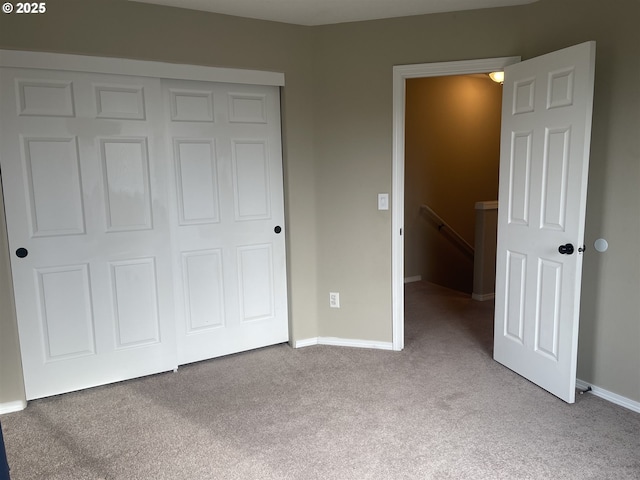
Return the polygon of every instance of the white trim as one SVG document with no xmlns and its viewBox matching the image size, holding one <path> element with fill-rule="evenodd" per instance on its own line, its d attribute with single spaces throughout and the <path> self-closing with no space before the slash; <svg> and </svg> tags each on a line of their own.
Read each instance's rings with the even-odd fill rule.
<svg viewBox="0 0 640 480">
<path fill-rule="evenodd" d="M 421 275 L 417 275 L 417 276 L 406 277 L 404 278 L 404 282 L 405 284 L 409 283 L 418 282 L 422 280 L 422 276 Z"/>
<path fill-rule="evenodd" d="M 104 57 L 23 51 L 0 50 L 0 67 L 31 68 L 50 70 L 60 70 L 146 77 L 163 78 L 243 84 L 274 86 L 284 86 L 284 73 L 255 70 L 247 70 L 182 64 Z"/>
<path fill-rule="evenodd" d="M 576 379 L 576 389 L 585 390 L 591 386 L 591 390 L 589 393 L 604 399 L 610 402 L 631 410 L 640 414 L 640 402 L 632 400 L 626 397 L 614 393 L 588 383 L 580 379 Z"/>
<path fill-rule="evenodd" d="M 398 351 L 404 349 L 404 244 L 403 240 L 404 218 L 404 160 L 405 148 L 404 144 L 405 132 L 405 84 L 407 79 L 416 78 L 449 75 L 457 75 L 489 72 L 502 69 L 507 66 L 519 62 L 521 57 L 515 56 L 462 61 L 431 63 L 397 66 L 393 66 L 393 146 L 392 177 L 392 327 L 393 349 Z"/>
<path fill-rule="evenodd" d="M 480 294 L 472 293 L 472 299 L 477 301 L 481 301 L 494 300 L 495 298 L 495 293 Z"/>
<path fill-rule="evenodd" d="M 404 164 L 405 96 L 405 83 L 407 72 L 400 67 L 393 67 L 393 140 L 392 181 L 392 335 L 393 349 L 398 352 L 404 349 L 404 286 L 403 281 L 404 273 Z"/>
<path fill-rule="evenodd" d="M 476 202 L 475 205 L 475 210 L 497 210 L 499 205 L 497 200 L 495 201 L 486 201 Z"/>
<path fill-rule="evenodd" d="M 382 342 L 370 340 L 346 339 L 334 337 L 315 337 L 313 338 L 305 339 L 294 342 L 294 348 L 301 348 L 314 345 L 322 345 L 335 346 L 359 348 L 363 348 L 387 350 L 393 350 L 393 344 L 390 342 Z"/>
<path fill-rule="evenodd" d="M 327 345 L 347 347 L 362 348 L 389 350 L 393 350 L 393 346 L 392 342 L 383 342 L 368 340 L 346 339 L 331 337 L 318 337 L 318 344 L 323 345 Z"/>
<path fill-rule="evenodd" d="M 318 337 L 314 337 L 312 338 L 304 339 L 295 341 L 293 345 L 293 348 L 302 348 L 315 345 L 318 345 Z"/>
<path fill-rule="evenodd" d="M 15 401 L 8 402 L 0 403 L 0 415 L 17 412 L 25 409 L 27 405 L 27 402 L 23 400 L 19 400 Z"/>
</svg>

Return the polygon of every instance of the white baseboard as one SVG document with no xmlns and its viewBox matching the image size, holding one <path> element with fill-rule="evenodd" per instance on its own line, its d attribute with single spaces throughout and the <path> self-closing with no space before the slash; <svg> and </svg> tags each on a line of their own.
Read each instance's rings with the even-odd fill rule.
<svg viewBox="0 0 640 480">
<path fill-rule="evenodd" d="M 420 275 L 417 276 L 405 277 L 404 280 L 405 285 L 407 283 L 417 282 L 422 280 L 422 276 Z"/>
<path fill-rule="evenodd" d="M 495 298 L 495 293 L 481 294 L 472 293 L 472 299 L 474 300 L 481 301 L 494 300 Z"/>
<path fill-rule="evenodd" d="M 393 342 L 381 342 L 369 340 L 347 339 L 332 337 L 315 337 L 313 338 L 299 340 L 294 343 L 294 348 L 300 348 L 315 345 L 324 345 L 348 347 L 377 349 L 386 350 L 393 350 Z"/>
<path fill-rule="evenodd" d="M 585 390 L 590 387 L 591 387 L 590 393 L 618 405 L 629 409 L 636 412 L 640 413 L 640 402 L 635 401 L 593 385 L 578 379 L 576 381 L 576 386 L 578 389 Z"/>
<path fill-rule="evenodd" d="M 318 337 L 313 337 L 315 338 L 312 338 L 300 340 L 295 341 L 293 345 L 294 348 L 302 348 L 319 344 L 318 341 Z"/>
<path fill-rule="evenodd" d="M 0 403 L 0 415 L 10 413 L 17 412 L 25 409 L 27 405 L 26 401 L 19 400 L 10 402 Z"/>
</svg>

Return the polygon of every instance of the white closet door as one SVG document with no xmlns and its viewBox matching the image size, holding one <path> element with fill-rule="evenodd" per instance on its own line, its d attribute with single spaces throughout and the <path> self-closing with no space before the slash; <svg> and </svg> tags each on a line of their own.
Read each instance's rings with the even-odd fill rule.
<svg viewBox="0 0 640 480">
<path fill-rule="evenodd" d="M 271 87 L 163 80 L 164 101 L 167 114 L 167 150 L 172 151 L 173 173 L 172 191 L 174 222 L 177 337 L 179 365 L 287 341 L 288 337 L 283 189 L 279 93 L 278 87 Z"/>
<path fill-rule="evenodd" d="M 176 355 L 170 235 L 168 219 L 166 165 L 163 139 L 156 133 L 163 130 L 160 80 L 108 75 L 1 68 L 1 100 L 0 157 L 19 330 L 27 400 L 173 369 L 177 366 Z"/>
</svg>

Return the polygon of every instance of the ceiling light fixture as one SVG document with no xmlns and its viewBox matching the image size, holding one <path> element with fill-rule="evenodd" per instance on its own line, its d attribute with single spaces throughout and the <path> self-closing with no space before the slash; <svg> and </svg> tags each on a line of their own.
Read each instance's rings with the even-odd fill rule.
<svg viewBox="0 0 640 480">
<path fill-rule="evenodd" d="M 489 73 L 489 76 L 494 82 L 502 84 L 504 81 L 504 71 L 495 71 L 497 72 L 493 72 Z"/>
</svg>

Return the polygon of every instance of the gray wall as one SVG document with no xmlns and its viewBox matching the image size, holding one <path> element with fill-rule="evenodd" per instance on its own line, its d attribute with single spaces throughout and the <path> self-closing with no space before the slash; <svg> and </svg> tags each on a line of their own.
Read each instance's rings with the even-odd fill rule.
<svg viewBox="0 0 640 480">
<path fill-rule="evenodd" d="M 376 209 L 376 193 L 391 192 L 392 122 L 392 65 L 518 55 L 528 58 L 588 40 L 598 41 L 591 167 L 589 186 L 581 327 L 579 353 L 579 378 L 640 402 L 640 253 L 637 247 L 640 236 L 640 88 L 639 31 L 640 3 L 636 0 L 544 0 L 525 6 L 315 27 L 302 27 L 118 1 L 49 2 L 47 15 L 0 16 L 0 48 L 64 52 L 233 67 L 284 71 L 286 78 L 283 109 L 289 254 L 291 319 L 293 339 L 328 336 L 391 342 L 391 215 Z M 328 309 L 328 291 L 340 291 L 342 309 Z M 603 255 L 592 249 L 595 238 L 605 237 L 612 247 Z M 20 394 L 18 388 L 5 386 L 3 376 L 0 400 Z M 0 362 L 19 368 L 19 363 L 2 348 Z M 5 291 L 10 279 L 6 267 L 0 271 L 0 287 Z M 9 311 L 0 312 L 2 325 L 15 322 Z"/>
<path fill-rule="evenodd" d="M 24 390 L 17 325 L 13 313 L 15 309 L 13 294 L 13 288 L 7 273 L 10 269 L 9 258 L 7 254 L 8 247 L 4 203 L 4 199 L 0 195 L 0 302 L 0 405 L 24 401 Z"/>
</svg>

